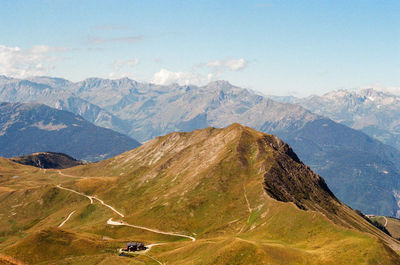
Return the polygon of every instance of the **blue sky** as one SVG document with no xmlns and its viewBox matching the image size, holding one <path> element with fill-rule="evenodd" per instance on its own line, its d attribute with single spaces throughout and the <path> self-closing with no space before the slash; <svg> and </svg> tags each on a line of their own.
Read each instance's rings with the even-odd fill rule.
<svg viewBox="0 0 400 265">
<path fill-rule="evenodd" d="M 316 93 L 320 94 L 334 89 L 363 87 L 367 86 L 400 87 L 400 1 L 323 1 L 216 1 L 151 1 L 90 1 L 54 0 L 32 1 L 0 0 L 0 74 L 18 77 L 33 75 L 48 75 L 62 77 L 75 81 L 91 77 L 116 78 L 127 76 L 136 80 L 166 84 L 173 82 L 202 84 L 219 79 L 227 80 L 234 84 L 260 91 L 267 94 L 285 95 L 292 94 L 300 96 Z"/>
</svg>

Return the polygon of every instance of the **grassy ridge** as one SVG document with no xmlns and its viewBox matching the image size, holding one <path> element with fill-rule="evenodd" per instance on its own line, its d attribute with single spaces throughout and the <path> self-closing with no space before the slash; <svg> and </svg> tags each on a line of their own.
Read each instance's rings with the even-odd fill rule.
<svg viewBox="0 0 400 265">
<path fill-rule="evenodd" d="M 171 264 L 377 264 L 396 264 L 400 258 L 390 247 L 397 248 L 397 243 L 371 225 L 349 208 L 338 201 L 324 185 L 323 181 L 297 160 L 290 148 L 278 139 L 238 125 L 234 125 L 223 130 L 209 128 L 188 133 L 177 133 L 158 138 L 138 148 L 108 160 L 64 170 L 59 175 L 57 171 L 46 171 L 9 164 L 3 168 L 8 175 L 20 174 L 19 178 L 8 178 L 2 183 L 7 189 L 0 190 L 0 198 L 5 198 L 0 205 L 1 214 L 13 217 L 15 223 L 5 224 L 7 233 L 5 242 L 0 243 L 0 251 L 29 263 L 60 264 L 157 264 L 152 258 Z M 122 218 L 97 202 L 91 204 L 87 198 L 67 191 L 54 188 L 59 183 L 66 187 L 100 198 L 123 213 L 128 223 L 197 237 L 195 243 L 179 237 L 162 235 L 135 228 L 106 225 L 106 220 L 111 217 L 117 220 Z M 164 242 L 169 244 L 154 247 L 148 254 L 152 257 L 141 256 L 129 259 L 116 256 L 114 251 L 132 239 L 150 243 Z M 280 173 L 279 189 L 269 184 L 272 169 Z M 23 210 L 39 220 L 28 228 L 23 225 L 29 222 L 23 218 Z M 11 215 L 9 207 L 25 196 L 25 200 L 15 215 Z M 73 211 L 77 211 L 61 229 L 56 227 Z M 27 190 L 32 190 L 31 195 L 24 195 Z M 31 251 L 23 252 L 33 244 Z M 278 199 L 271 198 L 270 194 L 275 194 Z M 18 234 L 11 227 L 17 227 Z"/>
</svg>

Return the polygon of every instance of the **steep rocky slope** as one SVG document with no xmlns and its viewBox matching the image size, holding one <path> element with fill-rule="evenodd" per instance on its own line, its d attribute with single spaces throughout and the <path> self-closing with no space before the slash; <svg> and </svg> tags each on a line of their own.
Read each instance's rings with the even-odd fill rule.
<svg viewBox="0 0 400 265">
<path fill-rule="evenodd" d="M 400 150 L 400 97 L 389 93 L 370 88 L 369 89 L 349 90 L 344 90 L 333 91 L 320 96 L 311 96 L 306 98 L 284 97 L 272 97 L 278 100 L 298 104 L 308 109 L 313 112 L 324 116 L 355 129 L 361 130 L 370 136 L 396 148 Z"/>
</svg>

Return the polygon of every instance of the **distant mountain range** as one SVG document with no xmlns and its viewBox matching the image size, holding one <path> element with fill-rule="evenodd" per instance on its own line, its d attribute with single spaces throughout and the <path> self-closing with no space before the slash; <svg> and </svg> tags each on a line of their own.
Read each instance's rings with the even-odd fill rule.
<svg viewBox="0 0 400 265">
<path fill-rule="evenodd" d="M 323 116 L 313 113 L 298 105 L 278 102 L 248 90 L 234 86 L 225 81 L 217 81 L 201 87 L 172 85 L 164 86 L 137 82 L 127 78 L 116 80 L 93 78 L 74 83 L 63 79 L 47 77 L 37 77 L 26 80 L 21 80 L 2 77 L 0 81 L 0 100 L 22 100 L 37 101 L 82 115 L 90 121 L 101 126 L 105 126 L 126 134 L 142 142 L 158 136 L 177 131 L 189 131 L 210 126 L 221 127 L 237 122 L 264 132 L 275 134 L 290 144 L 302 160 L 325 179 L 333 191 L 339 198 L 352 207 L 367 213 L 400 216 L 400 152 L 394 148 L 384 144 L 360 131 L 352 129 Z M 89 115 L 86 110 L 95 108 L 98 115 Z"/>
<path fill-rule="evenodd" d="M 341 90 L 330 92 L 321 96 L 311 96 L 306 98 L 286 97 L 272 97 L 272 99 L 282 102 L 294 103 L 302 106 L 308 109 L 314 113 L 322 115 L 352 128 L 363 131 L 368 135 L 400 150 L 400 96 L 395 95 L 385 92 L 370 88 L 371 89 L 349 90 Z"/>
<path fill-rule="evenodd" d="M 82 160 L 94 161 L 110 157 L 136 147 L 140 145 L 137 141 L 127 136 L 108 129 L 96 126 L 79 116 L 69 112 L 55 109 L 42 104 L 28 103 L 0 103 L 0 156 L 11 157 L 30 154 L 36 152 L 61 152 Z"/>
<path fill-rule="evenodd" d="M 0 76 L 0 101 L 7 102 L 37 103 L 41 103 L 57 109 L 69 111 L 81 116 L 85 119 L 99 126 L 115 129 L 115 130 L 123 133 L 128 131 L 124 122 L 110 113 L 99 107 L 73 94 L 68 87 L 73 84 L 67 80 L 56 78 L 46 78 L 47 83 L 40 83 L 29 80 L 23 80 Z M 43 80 L 39 78 L 32 78 L 32 80 Z"/>
</svg>

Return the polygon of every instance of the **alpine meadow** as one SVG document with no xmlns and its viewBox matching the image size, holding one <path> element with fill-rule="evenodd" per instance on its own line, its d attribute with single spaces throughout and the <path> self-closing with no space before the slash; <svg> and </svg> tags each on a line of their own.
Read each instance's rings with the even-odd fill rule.
<svg viewBox="0 0 400 265">
<path fill-rule="evenodd" d="M 198 1 L 158 0 L 19 1 L 3 0 L 0 6 L 0 264 L 9 265 L 158 265 L 393 265 L 400 264 L 400 18 L 400 2 L 392 0 L 319 1 L 303 0 Z"/>
</svg>

